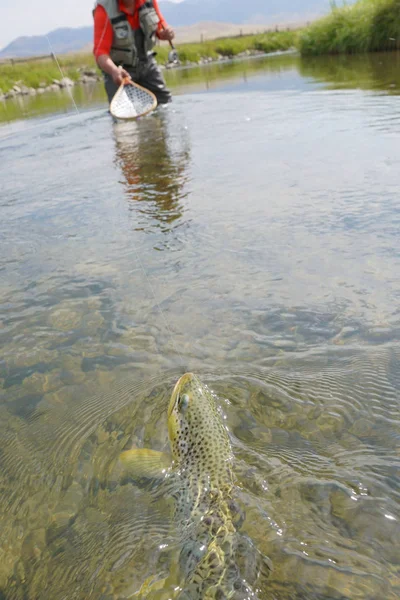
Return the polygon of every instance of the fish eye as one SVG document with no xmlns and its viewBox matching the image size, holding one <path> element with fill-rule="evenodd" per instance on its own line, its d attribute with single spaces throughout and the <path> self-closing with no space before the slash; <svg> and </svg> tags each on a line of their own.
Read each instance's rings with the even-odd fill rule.
<svg viewBox="0 0 400 600">
<path fill-rule="evenodd" d="M 188 394 L 184 394 L 178 398 L 178 407 L 180 411 L 185 412 L 188 407 L 190 400 Z"/>
</svg>

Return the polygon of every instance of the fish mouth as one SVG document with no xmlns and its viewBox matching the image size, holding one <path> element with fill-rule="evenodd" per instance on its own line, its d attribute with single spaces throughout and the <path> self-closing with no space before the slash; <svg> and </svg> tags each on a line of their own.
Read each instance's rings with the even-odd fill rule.
<svg viewBox="0 0 400 600">
<path fill-rule="evenodd" d="M 186 385 L 191 383 L 196 376 L 192 373 L 186 373 L 180 377 L 175 386 L 173 390 L 168 408 L 168 418 L 170 417 L 175 406 L 177 399 L 179 396 L 180 392 Z"/>
</svg>

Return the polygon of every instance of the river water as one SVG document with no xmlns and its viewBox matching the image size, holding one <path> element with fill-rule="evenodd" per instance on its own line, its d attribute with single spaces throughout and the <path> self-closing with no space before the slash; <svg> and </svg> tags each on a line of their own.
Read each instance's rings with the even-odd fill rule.
<svg viewBox="0 0 400 600">
<path fill-rule="evenodd" d="M 68 97 L 29 100 L 34 105 L 7 104 L 0 129 L 1 186 L 0 255 L 0 597 L 8 600 L 129 599 L 147 577 L 165 575 L 179 545 L 167 498 L 153 498 L 152 489 L 119 482 L 114 473 L 120 450 L 132 446 L 168 450 L 166 408 L 175 380 L 188 369 L 197 373 L 218 395 L 232 439 L 238 483 L 236 496 L 246 515 L 242 529 L 273 570 L 257 583 L 261 600 L 394 600 L 400 598 L 400 349 L 400 213 L 398 204 L 400 119 L 398 55 L 305 61 L 291 55 L 168 74 L 175 102 L 136 123 L 113 123 L 107 111 L 101 87 L 77 95 L 77 111 Z M 166 590 L 155 597 L 167 600 L 173 592 Z"/>
</svg>

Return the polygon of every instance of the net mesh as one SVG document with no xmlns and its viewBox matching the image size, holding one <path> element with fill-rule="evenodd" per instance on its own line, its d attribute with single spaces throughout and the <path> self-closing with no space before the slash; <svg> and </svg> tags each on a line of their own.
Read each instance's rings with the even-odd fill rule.
<svg viewBox="0 0 400 600">
<path fill-rule="evenodd" d="M 120 119 L 133 119 L 148 113 L 157 106 L 157 101 L 153 94 L 141 87 L 133 84 L 127 84 L 120 87 L 113 99 L 110 106 L 110 111 L 113 116 Z"/>
</svg>

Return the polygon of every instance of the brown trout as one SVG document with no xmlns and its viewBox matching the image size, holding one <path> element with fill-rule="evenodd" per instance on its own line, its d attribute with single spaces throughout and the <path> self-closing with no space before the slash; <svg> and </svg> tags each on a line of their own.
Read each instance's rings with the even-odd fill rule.
<svg viewBox="0 0 400 600">
<path fill-rule="evenodd" d="M 145 473 L 147 463 L 153 467 L 158 463 L 160 471 L 169 469 L 177 481 L 173 495 L 175 502 L 175 518 L 177 525 L 184 534 L 179 559 L 180 584 L 174 597 L 180 600 L 258 600 L 257 596 L 242 576 L 238 563 L 243 549 L 237 527 L 240 513 L 233 499 L 234 484 L 233 467 L 233 455 L 229 435 L 223 421 L 223 417 L 210 390 L 193 374 L 187 373 L 180 378 L 173 391 L 168 408 L 168 430 L 173 461 L 168 469 L 165 455 L 146 449 L 123 452 L 121 459 L 129 471 L 141 474 Z M 164 598 L 160 591 L 155 594 L 153 588 L 147 590 L 143 585 L 139 597 Z M 157 590 L 163 586 L 158 581 Z M 170 592 L 164 597 L 171 598 Z"/>
</svg>

